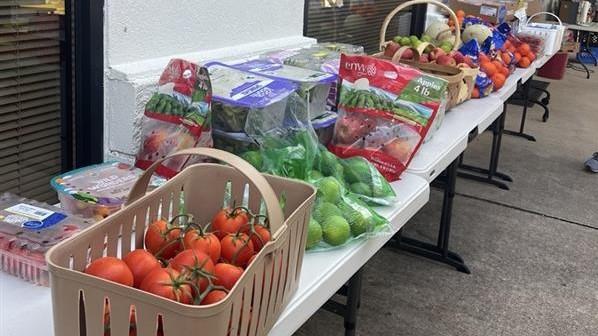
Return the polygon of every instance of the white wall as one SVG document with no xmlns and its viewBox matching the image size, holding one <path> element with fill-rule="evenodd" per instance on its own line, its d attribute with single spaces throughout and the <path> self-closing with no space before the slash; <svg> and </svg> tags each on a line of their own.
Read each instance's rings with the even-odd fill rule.
<svg viewBox="0 0 598 336">
<path fill-rule="evenodd" d="M 163 68 L 172 57 L 179 57 L 200 63 L 205 60 L 235 57 L 259 52 L 264 50 L 310 44 L 313 40 L 303 37 L 303 11 L 304 1 L 300 0 L 144 0 L 105 0 L 104 48 L 105 52 L 104 129 L 105 158 L 131 159 L 137 150 L 140 137 L 139 129 L 143 105 L 155 89 L 157 80 Z"/>
</svg>

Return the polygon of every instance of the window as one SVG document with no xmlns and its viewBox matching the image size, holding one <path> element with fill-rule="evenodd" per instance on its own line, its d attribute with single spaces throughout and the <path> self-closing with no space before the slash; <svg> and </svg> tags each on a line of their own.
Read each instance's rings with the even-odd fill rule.
<svg viewBox="0 0 598 336">
<path fill-rule="evenodd" d="M 305 0 L 305 23 L 304 32 L 306 36 L 312 37 L 324 42 L 330 41 L 362 45 L 367 53 L 373 53 L 379 50 L 379 39 L 380 29 L 386 16 L 403 1 L 391 0 Z M 395 16 L 391 22 L 387 31 L 387 39 L 397 35 L 409 35 L 412 27 L 412 13 L 409 8 Z"/>
<path fill-rule="evenodd" d="M 61 138 L 62 125 L 61 114 L 61 94 L 63 89 L 61 85 L 61 38 L 63 30 L 64 6 L 55 2 L 46 4 L 44 0 L 2 0 L 0 4 L 0 192 L 8 191 L 27 197 L 50 202 L 56 201 L 54 192 L 49 185 L 49 178 L 61 172 L 63 149 Z"/>
</svg>

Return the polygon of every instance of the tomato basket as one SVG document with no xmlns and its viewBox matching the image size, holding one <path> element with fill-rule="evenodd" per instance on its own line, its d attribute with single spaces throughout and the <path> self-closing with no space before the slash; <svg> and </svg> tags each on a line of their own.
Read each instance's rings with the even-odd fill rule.
<svg viewBox="0 0 598 336">
<path fill-rule="evenodd" d="M 141 176 L 131 191 L 125 208 L 51 249 L 47 254 L 52 294 L 55 335 L 66 336 L 84 335 L 91 336 L 105 335 L 104 315 L 108 305 L 110 314 L 109 325 L 111 336 L 129 335 L 130 314 L 134 314 L 137 336 L 155 336 L 160 325 L 160 335 L 266 335 L 298 287 L 311 208 L 315 197 L 315 188 L 300 181 L 261 174 L 249 164 L 233 154 L 209 148 L 193 148 L 170 155 L 202 155 L 222 161 L 229 166 L 203 163 L 190 166 L 151 193 L 145 194 L 150 177 L 161 161 L 156 162 Z M 226 201 L 231 205 L 245 205 L 256 214 L 265 205 L 273 238 L 262 249 L 224 300 L 210 305 L 200 306 L 182 304 L 130 287 L 91 276 L 82 272 L 89 262 L 104 256 L 122 257 L 132 250 L 143 247 L 144 232 L 149 224 L 161 217 L 170 218 L 183 209 L 201 223 L 209 223 L 212 215 L 222 208 Z"/>
</svg>

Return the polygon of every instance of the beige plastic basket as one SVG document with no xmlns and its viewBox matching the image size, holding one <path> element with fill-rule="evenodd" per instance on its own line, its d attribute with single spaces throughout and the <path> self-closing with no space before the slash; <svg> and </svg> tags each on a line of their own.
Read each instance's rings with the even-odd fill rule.
<svg viewBox="0 0 598 336">
<path fill-rule="evenodd" d="M 188 167 L 168 182 L 151 193 L 144 195 L 148 182 L 159 161 L 152 165 L 132 188 L 127 207 L 50 250 L 47 255 L 51 283 L 55 336 L 73 336 L 77 335 L 104 336 L 104 306 L 106 299 L 110 307 L 110 336 L 129 336 L 129 316 L 134 307 L 137 336 L 156 336 L 158 318 L 162 320 L 164 336 L 185 335 L 266 335 L 298 287 L 311 208 L 315 197 L 315 189 L 306 183 L 268 175 L 262 175 L 249 164 L 238 157 L 223 151 L 205 148 L 193 148 L 172 155 L 201 155 L 221 160 L 231 167 L 215 164 L 199 164 Z M 170 218 L 183 207 L 200 223 L 207 223 L 224 204 L 225 193 L 230 184 L 231 204 L 245 204 L 256 214 L 263 203 L 266 207 L 273 239 L 265 245 L 225 300 L 209 306 L 191 306 L 168 300 L 143 291 L 94 277 L 81 272 L 89 262 L 103 256 L 121 257 L 133 249 L 142 248 L 145 228 L 160 216 Z M 284 199 L 284 215 L 279 204 L 279 199 Z M 243 202 L 246 192 L 249 202 Z"/>
</svg>

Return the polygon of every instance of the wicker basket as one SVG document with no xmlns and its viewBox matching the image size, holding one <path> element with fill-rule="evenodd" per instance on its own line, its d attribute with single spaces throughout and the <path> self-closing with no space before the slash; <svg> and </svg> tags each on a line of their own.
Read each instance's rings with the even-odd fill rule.
<svg viewBox="0 0 598 336">
<path fill-rule="evenodd" d="M 130 194 L 128 206 L 78 235 L 56 246 L 48 252 L 47 257 L 51 280 L 55 335 L 66 336 L 82 335 L 93 336 L 104 336 L 103 320 L 105 299 L 110 303 L 110 336 L 129 335 L 129 316 L 133 308 L 136 314 L 137 336 L 156 336 L 157 320 L 161 320 L 165 336 L 186 335 L 266 335 L 298 287 L 311 206 L 315 198 L 315 189 L 304 182 L 259 174 L 250 164 L 229 153 L 209 148 L 196 148 L 179 152 L 173 155 L 202 155 L 220 160 L 230 165 L 198 164 L 189 167 L 150 194 L 144 195 L 150 176 L 160 161 L 151 166 L 135 185 Z M 213 214 L 223 207 L 227 186 L 230 186 L 231 204 L 245 204 L 254 212 L 258 212 L 262 203 L 266 206 L 273 239 L 266 244 L 229 294 L 223 301 L 207 306 L 193 306 L 171 301 L 143 291 L 94 277 L 81 272 L 89 262 L 105 255 L 120 257 L 134 249 L 143 247 L 143 238 L 146 227 L 160 216 L 169 217 L 178 213 L 182 206 L 201 223 L 209 222 Z M 284 216 L 279 204 L 280 197 L 285 199 Z M 248 195 L 248 202 L 242 202 Z"/>
<path fill-rule="evenodd" d="M 402 10 L 411 6 L 421 4 L 432 4 L 440 7 L 448 11 L 454 21 L 458 22 L 457 16 L 449 7 L 442 3 L 432 0 L 414 0 L 405 2 L 396 7 L 384 20 L 380 33 L 380 48 L 381 52 L 373 56 L 391 60 L 395 63 L 403 63 L 417 68 L 425 72 L 444 79 L 448 81 L 447 91 L 448 95 L 447 104 L 447 110 L 471 98 L 472 93 L 475 85 L 475 80 L 479 72 L 479 68 L 471 68 L 439 65 L 433 62 L 429 63 L 421 63 L 417 61 L 404 60 L 400 59 L 406 50 L 411 49 L 414 54 L 414 59 L 419 59 L 419 57 L 431 43 L 423 42 L 416 48 L 405 46 L 399 48 L 391 58 L 384 55 L 384 50 L 391 41 L 385 41 L 386 33 L 389 24 L 396 14 Z M 456 29 L 453 50 L 457 51 L 461 43 L 460 29 Z"/>
</svg>

